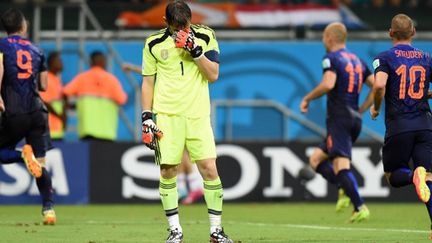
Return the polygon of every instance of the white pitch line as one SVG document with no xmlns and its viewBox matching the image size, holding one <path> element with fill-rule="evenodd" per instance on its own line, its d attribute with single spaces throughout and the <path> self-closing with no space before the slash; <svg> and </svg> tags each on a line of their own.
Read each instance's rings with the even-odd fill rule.
<svg viewBox="0 0 432 243">
<path fill-rule="evenodd" d="M 312 229 L 319 230 L 350 231 L 368 231 L 383 232 L 406 233 L 410 233 L 423 234 L 431 232 L 429 231 L 424 230 L 404 229 L 394 229 L 388 228 L 390 229 L 376 228 L 364 228 L 344 227 L 324 226 L 314 225 L 292 224 L 278 224 L 258 223 L 244 222 L 228 221 L 229 223 L 236 224 L 241 224 L 257 226 L 270 227 L 285 227 L 289 228 Z"/>
<path fill-rule="evenodd" d="M 426 230 L 405 229 L 379 228 L 363 228 L 345 227 L 325 226 L 315 225 L 293 224 L 282 224 L 260 223 L 246 222 L 230 221 L 226 221 L 227 223 L 235 225 L 236 224 L 250 225 L 254 226 L 267 227 L 282 227 L 291 228 L 306 229 L 321 230 L 344 231 L 360 231 L 383 232 L 404 233 L 425 234 L 431 232 Z M 100 224 L 104 225 L 111 224 L 152 224 L 155 222 L 141 221 L 101 221 L 90 220 L 84 222 L 90 224 Z M 208 221 L 183 221 L 187 224 L 205 223 Z"/>
</svg>

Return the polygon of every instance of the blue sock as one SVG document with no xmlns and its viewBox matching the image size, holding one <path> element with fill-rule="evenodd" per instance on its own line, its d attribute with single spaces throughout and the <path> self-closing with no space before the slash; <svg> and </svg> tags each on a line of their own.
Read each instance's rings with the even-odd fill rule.
<svg viewBox="0 0 432 243">
<path fill-rule="evenodd" d="M 390 185 L 397 188 L 400 187 L 406 186 L 414 183 L 412 182 L 413 178 L 413 174 L 412 170 L 405 168 L 401 168 L 392 172 L 390 177 L 389 180 Z"/>
<path fill-rule="evenodd" d="M 8 149 L 1 149 L 0 152 L 0 163 L 3 164 L 9 164 L 19 162 L 24 163 L 24 162 L 21 156 L 21 152 L 16 150 Z"/>
<path fill-rule="evenodd" d="M 333 166 L 331 162 L 329 161 L 324 161 L 320 163 L 316 169 L 316 172 L 322 175 L 329 183 L 333 184 L 337 184 L 337 179 L 335 174 L 333 170 Z"/>
<path fill-rule="evenodd" d="M 337 173 L 337 178 L 340 185 L 344 190 L 345 194 L 350 198 L 352 203 L 353 203 L 355 211 L 358 211 L 360 206 L 364 203 L 362 198 L 359 195 L 357 182 L 354 176 L 351 171 L 352 170 L 346 169 L 339 171 L 338 175 Z"/>
<path fill-rule="evenodd" d="M 43 204 L 43 208 L 46 209 L 52 208 L 54 204 L 53 199 L 53 191 L 51 177 L 47 170 L 44 168 L 42 168 L 42 173 L 41 177 L 37 178 L 36 179 L 37 186 L 41 195 Z"/>
<path fill-rule="evenodd" d="M 431 230 L 432 228 L 432 200 L 430 200 L 426 203 L 425 204 L 427 208 L 431 223 Z M 426 183 L 430 190 L 432 191 L 432 182 L 428 181 L 426 181 Z"/>
</svg>

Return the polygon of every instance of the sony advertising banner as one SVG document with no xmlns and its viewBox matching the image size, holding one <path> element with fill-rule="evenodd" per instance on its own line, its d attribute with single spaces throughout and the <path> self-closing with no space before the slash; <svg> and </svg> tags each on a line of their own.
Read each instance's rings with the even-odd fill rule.
<svg viewBox="0 0 432 243">
<path fill-rule="evenodd" d="M 55 192 L 54 200 L 56 204 L 85 204 L 89 202 L 88 181 L 88 176 L 89 172 L 88 168 L 89 146 L 87 143 L 54 143 L 54 148 L 47 152 L 47 160 L 46 167 L 52 177 L 53 188 Z M 41 202 L 35 179 L 29 174 L 24 164 L 16 163 L 14 164 L 0 165 L 0 204 L 40 204 Z"/>
<path fill-rule="evenodd" d="M 224 197 L 226 201 L 302 201 L 306 200 L 317 201 L 331 201 L 336 199 L 337 191 L 335 187 L 327 184 L 320 175 L 316 175 L 311 179 L 307 181 L 299 179 L 299 173 L 308 161 L 308 157 L 317 143 L 291 142 L 287 143 L 249 142 L 247 143 L 218 143 L 217 148 L 218 158 L 217 162 L 220 176 L 224 186 Z M 92 143 L 90 151 L 90 202 L 95 203 L 159 202 L 158 182 L 159 178 L 159 168 L 153 162 L 153 152 L 141 144 L 125 143 Z M 381 201 L 412 201 L 417 200 L 412 186 L 402 189 L 391 189 L 385 180 L 382 168 L 381 153 L 381 145 L 377 143 L 357 143 L 353 150 L 353 157 L 352 166 L 360 188 L 360 193 L 366 200 Z"/>
</svg>

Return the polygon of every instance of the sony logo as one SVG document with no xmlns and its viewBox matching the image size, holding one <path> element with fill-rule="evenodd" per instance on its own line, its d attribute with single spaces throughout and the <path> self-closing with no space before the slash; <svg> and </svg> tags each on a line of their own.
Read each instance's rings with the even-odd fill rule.
<svg viewBox="0 0 432 243">
<path fill-rule="evenodd" d="M 283 197 L 288 198 L 292 196 L 293 192 L 293 188 L 284 184 L 284 177 L 286 172 L 295 178 L 306 163 L 294 153 L 287 146 L 263 146 L 261 152 L 263 157 L 270 159 L 270 170 L 269 175 L 262 175 L 259 160 L 253 153 L 246 148 L 240 145 L 226 144 L 219 144 L 217 147 L 217 153 L 219 157 L 230 157 L 237 162 L 241 170 L 240 176 L 236 184 L 229 187 L 224 187 L 224 198 L 227 200 L 239 199 L 254 190 L 257 186 L 261 176 L 270 177 L 270 185 L 260 189 L 264 198 Z M 125 174 L 122 179 L 122 197 L 129 198 L 135 197 L 148 200 L 159 200 L 159 194 L 158 188 L 151 188 L 145 187 L 134 182 L 134 179 L 141 179 L 159 181 L 159 167 L 155 165 L 152 161 L 143 161 L 138 159 L 144 156 L 151 157 L 154 153 L 143 145 L 138 145 L 127 150 L 123 155 L 121 159 L 121 166 Z M 389 196 L 390 192 L 389 188 L 381 184 L 383 176 L 382 162 L 377 163 L 373 163 L 370 158 L 372 152 L 370 147 L 354 147 L 352 152 L 353 158 L 352 165 L 362 177 L 364 182 L 360 190 L 361 195 L 365 197 L 385 197 Z M 327 182 L 320 176 L 316 176 L 305 184 L 306 188 L 314 197 L 327 197 Z M 312 153 L 313 147 L 308 147 L 304 152 L 307 156 Z"/>
</svg>

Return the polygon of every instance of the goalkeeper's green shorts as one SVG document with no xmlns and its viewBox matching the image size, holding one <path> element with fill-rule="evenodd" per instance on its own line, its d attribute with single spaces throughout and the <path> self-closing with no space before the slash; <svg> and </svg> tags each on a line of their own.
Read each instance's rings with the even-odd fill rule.
<svg viewBox="0 0 432 243">
<path fill-rule="evenodd" d="M 216 153 L 215 142 L 210 120 L 210 116 L 195 118 L 189 118 L 181 116 L 164 114 L 158 113 L 156 116 L 156 124 L 163 133 L 163 138 L 159 141 L 159 145 L 161 156 L 160 164 L 176 165 L 180 163 L 185 148 L 188 150 L 191 161 L 194 162 L 206 159 L 216 158 Z"/>
</svg>

